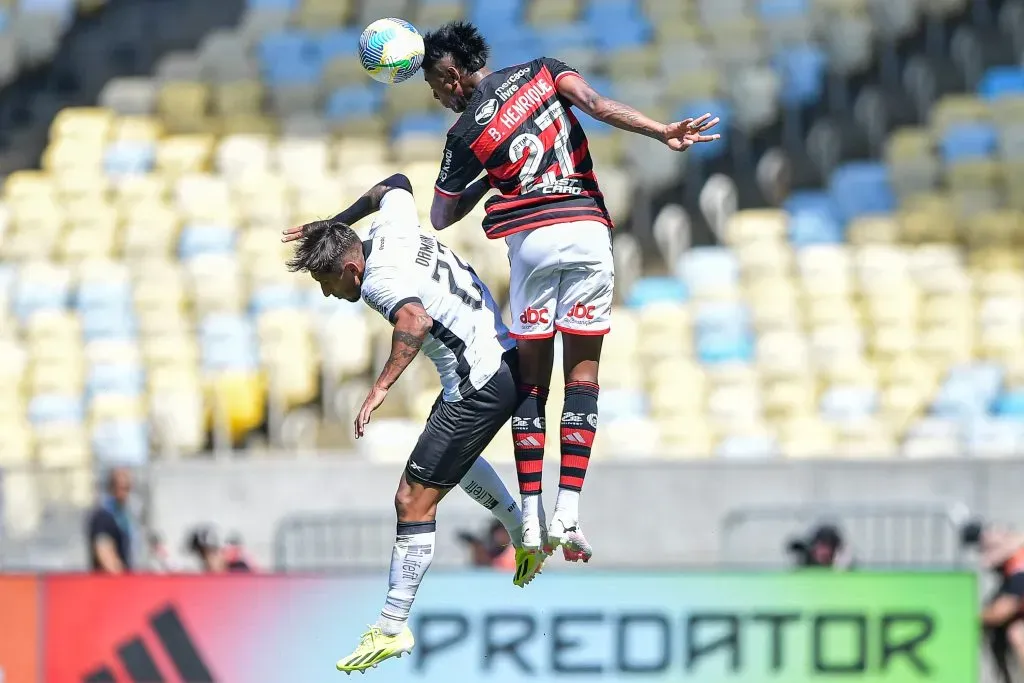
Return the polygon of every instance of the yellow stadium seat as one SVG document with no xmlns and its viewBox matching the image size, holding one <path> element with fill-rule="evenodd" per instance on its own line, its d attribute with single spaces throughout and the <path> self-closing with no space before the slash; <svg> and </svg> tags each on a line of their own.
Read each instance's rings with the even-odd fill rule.
<svg viewBox="0 0 1024 683">
<path fill-rule="evenodd" d="M 111 192 L 111 184 L 109 178 L 103 174 L 89 169 L 73 169 L 61 173 L 54 176 L 53 181 L 59 195 L 67 201 L 78 201 L 86 199 L 101 200 L 107 200 Z"/>
<path fill-rule="evenodd" d="M 273 154 L 273 167 L 285 177 L 294 185 L 301 188 L 307 178 L 315 181 L 328 175 L 331 169 L 330 146 L 326 140 L 320 139 L 284 138 L 278 142 Z"/>
<path fill-rule="evenodd" d="M 237 313 L 244 309 L 246 299 L 240 266 L 236 258 L 217 255 L 202 255 L 194 258 L 187 264 L 189 297 L 193 304 L 196 315 L 200 318 L 205 315 L 215 312 Z"/>
<path fill-rule="evenodd" d="M 111 141 L 130 141 L 137 142 L 156 141 L 164 136 L 165 130 L 163 123 L 155 118 L 146 116 L 124 116 L 116 119 L 111 132 Z"/>
<path fill-rule="evenodd" d="M 232 226 L 238 222 L 238 214 L 233 204 L 232 197 L 227 181 L 221 177 L 207 174 L 187 173 L 179 177 L 175 189 L 176 206 L 187 220 Z"/>
<path fill-rule="evenodd" d="M 913 325 L 913 321 L 902 322 L 881 324 L 874 327 L 871 332 L 871 349 L 877 357 L 885 356 L 890 357 L 900 356 L 914 351 L 917 343 L 916 329 Z"/>
<path fill-rule="evenodd" d="M 758 367 L 766 376 L 790 376 L 806 374 L 810 368 L 810 351 L 806 339 L 803 334 L 794 330 L 766 330 L 759 335 L 757 340 L 756 355 Z"/>
<path fill-rule="evenodd" d="M 359 164 L 382 164 L 387 163 L 390 149 L 387 140 L 382 138 L 341 138 L 334 145 L 334 167 L 343 170 L 347 167 Z"/>
<path fill-rule="evenodd" d="M 970 247 L 977 249 L 988 247 L 1009 247 L 1020 241 L 1020 236 L 1024 229 L 1024 215 L 1017 211 L 1004 210 L 987 212 L 968 219 L 965 235 L 965 240 Z"/>
<path fill-rule="evenodd" d="M 3 199 L 10 204 L 15 204 L 27 199 L 32 200 L 36 199 L 49 200 L 54 198 L 57 192 L 49 174 L 41 171 L 25 170 L 12 172 L 4 182 Z"/>
<path fill-rule="evenodd" d="M 961 124 L 988 120 L 991 116 L 986 103 L 973 95 L 945 95 L 931 108 L 929 124 L 930 131 L 937 136 L 942 135 L 948 128 Z"/>
<path fill-rule="evenodd" d="M 209 170 L 214 144 L 214 138 L 210 135 L 176 135 L 161 139 L 157 150 L 156 163 L 157 168 L 164 172 L 174 176 L 190 172 L 203 172 Z"/>
<path fill-rule="evenodd" d="M 157 105 L 158 112 L 168 130 L 172 132 L 187 133 L 199 132 L 205 120 L 210 100 L 210 88 L 204 84 L 193 82 L 169 82 L 163 84 L 158 94 Z"/>
<path fill-rule="evenodd" d="M 860 325 L 862 321 L 861 311 L 855 305 L 850 297 L 839 295 L 829 295 L 806 299 L 804 305 L 804 315 L 808 325 L 814 328 L 837 325 L 841 326 Z"/>
<path fill-rule="evenodd" d="M 278 357 L 263 364 L 267 378 L 268 390 L 272 401 L 277 401 L 283 410 L 289 410 L 294 407 L 310 403 L 316 399 L 319 383 L 319 373 L 311 352 Z"/>
<path fill-rule="evenodd" d="M 63 359 L 51 358 L 44 361 L 37 362 L 31 366 L 29 373 L 29 390 L 34 394 L 52 393 L 71 394 L 78 394 L 84 388 L 85 371 L 80 359 Z"/>
<path fill-rule="evenodd" d="M 997 161 L 987 160 L 973 160 L 960 162 L 946 166 L 946 184 L 954 192 L 977 190 L 992 190 L 1000 183 L 1002 174 L 1001 164 Z"/>
<path fill-rule="evenodd" d="M 755 242 L 747 242 L 737 246 L 734 250 L 738 259 L 744 282 L 755 287 L 758 280 L 789 277 L 793 270 L 794 259 L 792 249 L 784 243 L 766 240 Z"/>
<path fill-rule="evenodd" d="M 240 113 L 227 115 L 220 119 L 209 119 L 204 127 L 207 132 L 223 135 L 241 134 L 254 135 L 273 135 L 277 134 L 279 126 L 278 120 L 258 113 Z"/>
<path fill-rule="evenodd" d="M 45 467 L 57 467 L 64 468 L 85 466 L 90 462 L 91 458 L 87 435 L 83 425 L 75 423 L 60 423 L 37 427 L 35 432 L 38 451 L 39 463 Z"/>
<path fill-rule="evenodd" d="M 836 424 L 837 440 L 835 451 L 840 457 L 870 459 L 892 457 L 896 450 L 896 443 L 890 428 L 882 421 L 869 418 L 859 420 L 843 421 Z"/>
<path fill-rule="evenodd" d="M 46 340 L 61 340 L 71 342 L 80 340 L 81 334 L 81 323 L 77 316 L 67 311 L 45 311 L 34 314 L 29 320 L 26 329 L 26 340 L 29 344 L 28 348 L 32 349 L 34 345 Z M 45 277 L 67 277 L 70 281 L 70 275 L 61 275 L 61 270 L 48 268 L 44 270 L 38 270 L 29 277 L 41 275 Z M 35 268 L 37 264 L 33 264 L 25 268 Z"/>
<path fill-rule="evenodd" d="M 209 378 L 206 383 L 207 403 L 210 423 L 215 430 L 224 430 L 234 444 L 240 443 L 245 436 L 263 423 L 266 406 L 266 382 L 262 374 L 228 373 Z"/>
<path fill-rule="evenodd" d="M 967 326 L 958 329 L 943 325 L 924 327 L 920 333 L 918 345 L 920 355 L 931 363 L 948 366 L 954 364 L 970 362 L 974 355 L 975 337 L 973 329 Z"/>
<path fill-rule="evenodd" d="M 151 422 L 156 447 L 163 452 L 165 457 L 171 457 L 175 455 L 189 455 L 199 452 L 205 444 L 206 438 L 205 416 L 202 392 L 198 384 L 194 384 L 155 392 L 151 396 Z"/>
<path fill-rule="evenodd" d="M 465 16 L 465 6 L 457 0 L 451 0 L 450 2 L 438 3 L 416 3 L 416 14 L 413 20 L 415 26 L 438 26 L 451 21 L 462 20 Z"/>
<path fill-rule="evenodd" d="M 219 171 L 229 178 L 236 178 L 243 175 L 252 174 L 264 171 L 269 168 L 271 155 L 271 140 L 269 136 L 263 135 L 229 135 L 221 140 L 218 146 L 216 154 L 216 164 Z"/>
<path fill-rule="evenodd" d="M 349 55 L 339 55 L 328 62 L 325 69 L 324 84 L 327 89 L 331 90 L 365 82 L 366 74 L 358 60 L 353 58 Z"/>
<path fill-rule="evenodd" d="M 659 22 L 654 25 L 655 40 L 660 45 L 674 45 L 685 42 L 696 42 L 704 40 L 706 36 L 704 29 L 699 22 L 695 21 L 690 17 L 674 17 Z"/>
<path fill-rule="evenodd" d="M 294 17 L 296 25 L 304 29 L 317 30 L 343 26 L 351 15 L 353 4 L 353 0 L 302 0 Z"/>
<path fill-rule="evenodd" d="M 5 475 L 12 469 L 17 469 L 27 466 L 32 462 L 33 448 L 33 441 L 32 432 L 28 424 L 19 415 L 19 419 L 6 419 L 0 418 L 0 467 L 7 468 Z"/>
<path fill-rule="evenodd" d="M 782 422 L 779 429 L 780 450 L 784 457 L 806 459 L 829 458 L 835 456 L 836 431 L 834 427 L 816 416 L 801 416 Z"/>
<path fill-rule="evenodd" d="M 764 410 L 766 417 L 774 421 L 782 421 L 815 414 L 817 410 L 818 394 L 817 387 L 810 374 L 802 377 L 788 377 L 768 380 L 763 389 Z"/>
<path fill-rule="evenodd" d="M 255 114 L 261 111 L 265 94 L 263 85 L 258 81 L 243 80 L 218 85 L 213 92 L 213 110 L 218 114 L 225 117 L 243 114 Z"/>
<path fill-rule="evenodd" d="M 201 381 L 196 367 L 187 365 L 183 361 L 151 366 L 147 372 L 147 384 L 151 395 L 170 393 L 195 389 L 200 389 Z"/>
<path fill-rule="evenodd" d="M 42 159 L 42 165 L 44 169 L 53 174 L 79 170 L 87 170 L 101 175 L 105 148 L 105 141 L 94 141 L 75 138 L 62 138 L 50 143 L 44 152 Z"/>
<path fill-rule="evenodd" d="M 615 51 L 613 58 L 608 61 L 607 68 L 608 76 L 615 82 L 621 82 L 625 83 L 642 79 L 653 78 L 659 76 L 660 54 L 656 48 L 649 46 L 641 46 L 633 48 Z M 543 7 L 543 2 L 536 5 Z"/>
<path fill-rule="evenodd" d="M 394 119 L 411 112 L 431 112 L 437 105 L 431 90 L 426 87 L 421 87 L 418 83 L 416 87 L 404 88 L 387 88 L 384 93 L 384 111 L 389 118 Z"/>
<path fill-rule="evenodd" d="M 528 4 L 526 17 L 529 24 L 540 27 L 547 26 L 553 23 L 568 23 L 576 19 L 580 10 L 580 0 L 546 0 L 542 2 L 536 2 Z"/>
<path fill-rule="evenodd" d="M 711 456 L 715 448 L 716 438 L 707 421 L 701 418 L 660 420 L 657 424 L 661 443 L 660 455 L 667 457 L 692 459 L 705 458 Z"/>
<path fill-rule="evenodd" d="M 900 240 L 900 225 L 892 216 L 865 216 L 854 219 L 849 225 L 847 235 L 849 242 L 853 245 L 884 244 L 894 244 Z"/>
<path fill-rule="evenodd" d="M 51 140 L 66 138 L 100 142 L 105 140 L 109 135 L 115 119 L 114 111 L 106 108 L 73 107 L 63 109 L 56 115 L 51 123 L 49 131 Z"/>
<path fill-rule="evenodd" d="M 752 242 L 760 244 L 767 242 L 784 242 L 787 231 L 787 216 L 785 212 L 777 209 L 750 209 L 736 212 L 727 220 L 725 232 L 725 240 L 731 245 L 737 246 Z"/>
<path fill-rule="evenodd" d="M 182 219 L 179 213 L 171 206 L 164 204 L 149 204 L 141 203 L 130 208 L 125 216 L 125 224 L 122 247 L 125 256 L 135 260 L 147 257 L 169 257 L 176 247 Z"/>
<path fill-rule="evenodd" d="M 171 179 L 166 176 L 155 174 L 129 176 L 119 180 L 115 189 L 117 201 L 120 209 L 126 212 L 138 204 L 164 204 L 170 196 Z"/>
<path fill-rule="evenodd" d="M 43 506 L 40 500 L 38 487 L 39 478 L 36 472 L 15 469 L 6 473 L 0 484 L 0 492 L 3 496 L 5 503 L 5 522 L 7 530 L 11 537 L 29 537 L 37 528 L 41 519 Z"/>
<path fill-rule="evenodd" d="M 918 157 L 933 156 L 935 152 L 935 139 L 929 129 L 917 127 L 904 127 L 898 129 L 889 135 L 885 145 L 884 158 L 887 164 L 891 166 L 897 164 L 901 161 Z"/>
<path fill-rule="evenodd" d="M 88 409 L 90 422 L 95 425 L 103 422 L 124 420 L 133 421 L 144 420 L 147 416 L 147 407 L 140 397 L 120 394 L 98 394 L 91 399 Z"/>
</svg>

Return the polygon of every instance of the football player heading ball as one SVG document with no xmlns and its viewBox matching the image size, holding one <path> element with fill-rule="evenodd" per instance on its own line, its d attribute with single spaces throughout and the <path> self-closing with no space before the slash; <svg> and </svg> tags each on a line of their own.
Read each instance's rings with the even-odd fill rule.
<svg viewBox="0 0 1024 683">
<path fill-rule="evenodd" d="M 447 135 L 430 216 L 434 228 L 441 231 L 461 219 L 493 188 L 498 194 L 487 200 L 483 229 L 489 238 L 506 240 L 511 271 L 512 336 L 518 340 L 522 399 L 511 423 L 522 504 L 524 548 L 551 552 L 561 544 L 567 559 L 590 559 L 590 545 L 576 546 L 570 539 L 580 539 L 578 503 L 598 422 L 598 371 L 603 335 L 609 331 L 614 276 L 610 234 L 612 226 L 593 168 L 585 133 L 572 111 L 573 106 L 609 125 L 659 140 L 675 152 L 720 139 L 718 134 L 707 133 L 720 121 L 709 114 L 668 124 L 656 122 L 629 106 L 598 94 L 573 68 L 547 56 L 492 72 L 487 66 L 489 47 L 477 28 L 466 22 L 451 22 L 425 36 L 424 77 L 441 106 L 462 114 Z M 546 525 L 541 493 L 546 401 L 553 363 L 554 332 L 562 331 L 565 396 L 560 428 L 561 467 L 558 493 L 550 526 Z"/>
</svg>

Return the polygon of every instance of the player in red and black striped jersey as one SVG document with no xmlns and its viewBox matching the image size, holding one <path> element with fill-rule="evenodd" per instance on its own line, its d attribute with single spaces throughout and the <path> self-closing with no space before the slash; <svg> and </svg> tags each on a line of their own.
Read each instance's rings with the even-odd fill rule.
<svg viewBox="0 0 1024 683">
<path fill-rule="evenodd" d="M 479 31 L 469 23 L 453 22 L 425 35 L 424 75 L 438 102 L 462 115 L 448 133 L 430 216 L 435 229 L 441 230 L 460 220 L 492 189 L 498 192 L 487 201 L 483 228 L 490 239 L 505 238 L 509 248 L 512 334 L 519 341 L 523 399 L 511 424 L 524 514 L 524 547 L 550 550 L 562 544 L 567 559 L 589 559 L 591 551 L 578 529 L 578 502 L 597 425 L 598 369 L 603 335 L 609 331 L 614 275 L 610 236 L 611 222 L 593 168 L 586 135 L 572 111 L 573 106 L 612 126 L 658 139 L 677 152 L 720 137 L 706 133 L 719 122 L 709 114 L 666 125 L 652 120 L 634 109 L 597 94 L 575 70 L 560 61 L 545 57 L 494 71 L 487 68 L 488 46 Z M 563 363 L 566 386 L 560 433 L 561 465 L 559 490 L 551 525 L 547 529 L 540 497 L 546 401 L 553 363 L 554 332 L 563 332 Z"/>
</svg>

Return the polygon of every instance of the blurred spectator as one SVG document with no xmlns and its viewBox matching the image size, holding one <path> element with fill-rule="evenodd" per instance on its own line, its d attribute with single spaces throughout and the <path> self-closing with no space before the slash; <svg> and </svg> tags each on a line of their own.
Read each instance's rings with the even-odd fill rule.
<svg viewBox="0 0 1024 683">
<path fill-rule="evenodd" d="M 212 573 L 237 572 L 250 572 L 251 568 L 245 559 L 237 543 L 240 539 L 235 539 L 236 543 L 231 544 L 228 548 L 223 547 L 213 527 L 204 526 L 198 528 L 191 533 L 188 540 L 188 549 L 199 561 L 203 572 Z"/>
<path fill-rule="evenodd" d="M 175 572 L 175 568 L 171 560 L 169 551 L 163 538 L 159 533 L 153 532 L 148 537 L 149 544 L 148 565 L 150 571 L 161 573 Z"/>
<path fill-rule="evenodd" d="M 479 567 L 486 567 L 511 570 L 515 570 L 515 551 L 508 533 L 498 520 L 493 520 L 486 534 L 480 537 L 468 532 L 459 533 L 459 538 L 470 546 L 472 557 L 472 565 Z"/>
<path fill-rule="evenodd" d="M 986 602 L 981 614 L 982 625 L 985 629 L 992 654 L 1003 681 L 1009 683 L 1012 679 L 1008 663 L 1008 656 L 1012 649 L 1019 666 L 1024 662 L 1024 535 L 1008 530 L 986 525 L 976 520 L 964 526 L 962 530 L 962 542 L 965 547 L 977 547 L 981 552 L 981 563 L 984 568 L 994 572 L 999 580 L 999 585 L 994 593 Z"/>
<path fill-rule="evenodd" d="M 244 549 L 242 539 L 240 535 L 236 533 L 228 536 L 222 552 L 226 569 L 230 572 L 250 572 L 254 571 L 254 566 Z"/>
<path fill-rule="evenodd" d="M 108 477 L 106 491 L 98 504 L 89 514 L 87 526 L 87 539 L 90 556 L 90 565 L 93 572 L 112 574 L 121 574 L 131 571 L 132 561 L 133 526 L 128 507 L 132 484 L 129 470 L 117 468 L 111 471 Z"/>
<path fill-rule="evenodd" d="M 787 548 L 790 553 L 796 557 L 798 567 L 805 568 L 813 567 L 835 569 L 850 569 L 853 565 L 852 559 L 846 551 L 843 538 L 838 528 L 832 525 L 820 525 L 814 529 L 807 538 L 791 540 Z"/>
</svg>

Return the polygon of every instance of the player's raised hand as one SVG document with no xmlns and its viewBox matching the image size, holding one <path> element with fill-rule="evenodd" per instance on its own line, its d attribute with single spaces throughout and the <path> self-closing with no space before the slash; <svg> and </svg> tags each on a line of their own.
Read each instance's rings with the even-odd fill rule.
<svg viewBox="0 0 1024 683">
<path fill-rule="evenodd" d="M 281 241 L 286 243 L 300 239 L 303 236 L 304 226 L 300 225 L 283 230 Z"/>
<path fill-rule="evenodd" d="M 719 117 L 713 117 L 710 113 L 706 113 L 698 118 L 690 118 L 670 124 L 666 128 L 664 136 L 664 142 L 671 149 L 675 151 L 685 151 L 695 144 L 715 141 L 721 138 L 720 134 L 704 134 L 719 123 Z"/>
<path fill-rule="evenodd" d="M 361 408 L 355 420 L 354 427 L 355 439 L 361 438 L 365 432 L 365 425 L 370 422 L 371 413 L 377 409 L 383 402 L 387 395 L 387 390 L 381 389 L 375 385 L 371 389 L 363 403 Z"/>
</svg>

